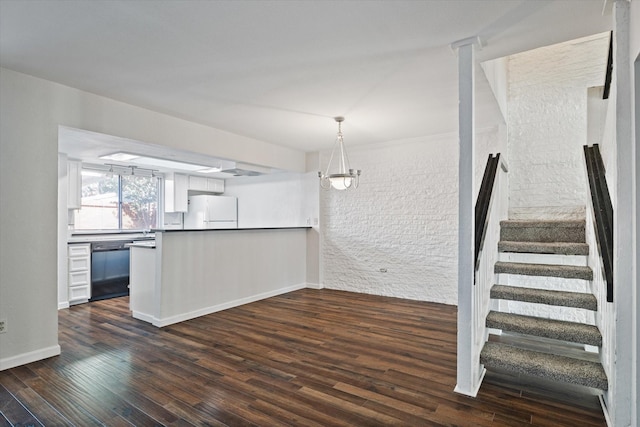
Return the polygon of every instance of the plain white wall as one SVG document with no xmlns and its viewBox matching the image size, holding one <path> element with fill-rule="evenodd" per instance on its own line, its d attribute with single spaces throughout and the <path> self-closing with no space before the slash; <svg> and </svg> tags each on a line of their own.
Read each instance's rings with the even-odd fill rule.
<svg viewBox="0 0 640 427">
<path fill-rule="evenodd" d="M 57 221 L 58 193 L 57 128 L 54 117 L 57 112 L 51 102 L 57 91 L 45 82 L 17 75 L 0 68 L 0 180 L 0 317 L 7 322 L 7 332 L 0 335 L 0 370 L 34 359 L 52 356 L 59 353 L 57 334 Z"/>
<path fill-rule="evenodd" d="M 256 300 L 306 287 L 306 229 L 262 230 L 252 230 L 219 230 L 163 232 L 157 250 L 161 251 L 160 273 L 161 285 L 160 305 L 158 315 L 160 322 L 165 324 L 183 320 L 238 305 L 243 302 Z"/>
<path fill-rule="evenodd" d="M 317 173 L 277 173 L 253 177 L 243 177 L 227 179 L 225 183 L 225 195 L 238 197 L 238 228 L 290 227 L 307 226 L 313 225 L 318 218 L 318 182 Z"/>
<path fill-rule="evenodd" d="M 632 75 L 634 78 L 632 85 L 635 95 L 634 103 L 632 105 L 632 111 L 635 122 L 634 131 L 634 136 L 636 153 L 635 162 L 636 185 L 635 190 L 636 197 L 635 248 L 636 253 L 635 264 L 635 301 L 633 309 L 635 320 L 635 327 L 633 335 L 635 338 L 635 352 L 633 365 L 635 368 L 635 383 L 633 401 L 638 402 L 640 398 L 640 317 L 638 309 L 640 306 L 640 290 L 638 286 L 640 282 L 640 199 L 638 195 L 640 191 L 640 148 L 640 1 L 635 1 L 630 4 L 631 9 L 630 18 L 630 56 L 632 63 Z M 637 405 L 635 405 L 632 420 L 636 425 L 640 424 L 640 417 L 638 413 Z"/>
<path fill-rule="evenodd" d="M 508 57 L 503 57 L 481 63 L 481 67 L 492 91 L 495 99 L 503 117 L 505 120 L 508 115 Z"/>
<path fill-rule="evenodd" d="M 0 72 L 1 115 L 0 130 L 0 278 L 0 318 L 8 320 L 8 331 L 0 336 L 0 368 L 6 368 L 56 354 L 59 350 L 57 342 L 57 328 L 58 220 L 58 126 L 62 125 L 144 141 L 286 170 L 305 172 L 305 153 L 235 135 L 144 109 L 2 68 Z"/>
</svg>

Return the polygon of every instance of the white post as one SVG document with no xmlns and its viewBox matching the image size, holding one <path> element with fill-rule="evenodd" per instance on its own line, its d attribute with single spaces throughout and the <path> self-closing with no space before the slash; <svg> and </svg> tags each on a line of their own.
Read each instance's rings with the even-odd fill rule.
<svg viewBox="0 0 640 427">
<path fill-rule="evenodd" d="M 479 45 L 477 36 L 456 42 L 451 45 L 452 49 L 457 49 L 458 57 L 459 117 L 459 192 L 458 227 L 459 231 L 458 244 L 458 321 L 457 344 L 457 382 L 455 392 L 475 397 L 482 381 L 478 353 L 474 347 L 474 290 L 474 247 L 473 243 L 474 229 L 474 121 L 475 115 L 474 100 L 475 78 L 474 45 Z"/>
<path fill-rule="evenodd" d="M 635 194 L 634 187 L 634 145 L 632 139 L 632 128 L 631 105 L 632 95 L 630 49 L 630 4 L 628 0 L 619 0 L 614 3 L 614 50 L 613 54 L 616 88 L 615 99 L 616 122 L 615 126 L 616 162 L 616 174 L 614 218 L 614 300 L 616 317 L 615 326 L 615 358 L 612 382 L 613 388 L 609 404 L 614 426 L 631 426 L 632 407 L 638 402 L 633 402 L 634 344 L 638 337 L 633 337 L 634 253 L 633 235 Z"/>
</svg>

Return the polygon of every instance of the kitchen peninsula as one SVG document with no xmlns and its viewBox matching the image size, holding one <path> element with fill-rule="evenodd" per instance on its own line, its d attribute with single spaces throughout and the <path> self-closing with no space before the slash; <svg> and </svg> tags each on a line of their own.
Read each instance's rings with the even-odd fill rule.
<svg viewBox="0 0 640 427">
<path fill-rule="evenodd" d="M 131 245 L 130 303 L 133 317 L 161 327 L 233 307 L 306 287 L 306 236 L 312 227 L 293 227 L 289 228 L 274 228 L 219 230 L 155 230 L 155 245 L 146 242 Z"/>
</svg>

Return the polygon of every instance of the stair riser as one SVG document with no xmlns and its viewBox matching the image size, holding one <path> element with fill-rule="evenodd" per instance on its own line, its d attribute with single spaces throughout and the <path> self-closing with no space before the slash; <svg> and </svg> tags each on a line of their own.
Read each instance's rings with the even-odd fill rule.
<svg viewBox="0 0 640 427">
<path fill-rule="evenodd" d="M 530 276 L 506 274 L 496 274 L 496 283 L 499 284 L 520 287 L 573 292 L 591 293 L 591 282 L 583 279 L 573 279 L 539 276 Z"/>
<path fill-rule="evenodd" d="M 541 264 L 571 265 L 576 266 L 588 266 L 588 257 L 580 255 L 568 255 L 546 254 L 514 253 L 500 252 L 498 255 L 498 261 L 524 263 Z"/>
<path fill-rule="evenodd" d="M 573 227 L 569 228 L 551 227 L 501 227 L 500 235 L 500 239 L 506 241 L 533 242 L 568 242 L 585 243 L 585 231 L 584 227 Z"/>
<path fill-rule="evenodd" d="M 579 323 L 590 325 L 595 325 L 595 312 L 587 309 L 561 306 L 552 306 L 545 304 L 534 303 L 518 301 L 491 299 L 489 304 L 490 310 L 522 315 Z"/>
<path fill-rule="evenodd" d="M 589 255 L 589 246 L 585 243 L 568 243 L 548 242 L 544 243 L 538 242 L 526 242 L 500 241 L 498 244 L 498 248 L 499 252 L 516 253 L 545 254 L 572 255 Z"/>
</svg>

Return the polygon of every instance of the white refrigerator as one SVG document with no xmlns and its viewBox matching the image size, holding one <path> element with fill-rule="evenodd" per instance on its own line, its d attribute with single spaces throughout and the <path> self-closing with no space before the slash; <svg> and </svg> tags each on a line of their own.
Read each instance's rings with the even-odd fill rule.
<svg viewBox="0 0 640 427">
<path fill-rule="evenodd" d="M 188 211 L 184 215 L 184 229 L 230 229 L 237 228 L 237 198 L 229 196 L 199 195 L 194 195 L 189 197 L 188 204 Z"/>
</svg>

